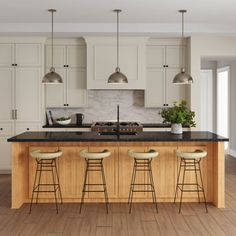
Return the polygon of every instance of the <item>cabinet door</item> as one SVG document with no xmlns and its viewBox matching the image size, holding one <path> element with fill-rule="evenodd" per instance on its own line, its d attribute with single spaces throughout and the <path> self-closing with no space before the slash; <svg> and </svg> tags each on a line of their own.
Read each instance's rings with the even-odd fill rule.
<svg viewBox="0 0 236 236">
<path fill-rule="evenodd" d="M 185 98 L 185 91 L 186 85 L 181 85 L 175 84 L 172 82 L 175 75 L 180 72 L 180 69 L 175 69 L 167 68 L 166 71 L 166 104 L 168 104 L 168 106 L 172 106 L 174 104 L 172 103 L 176 101 L 178 102 Z"/>
<path fill-rule="evenodd" d="M 7 138 L 9 138 L 10 137 L 6 137 L 4 138 L 0 138 L 0 157 L 1 155 L 0 162 L 0 170 L 11 170 L 11 143 L 9 142 L 7 142 Z"/>
<path fill-rule="evenodd" d="M 45 99 L 46 107 L 63 107 L 66 102 L 66 74 L 66 70 L 61 68 L 56 68 L 56 72 L 60 74 L 63 80 L 63 83 L 61 84 L 46 84 L 45 87 Z M 48 69 L 49 71 L 49 68 Z"/>
<path fill-rule="evenodd" d="M 60 45 L 54 45 L 53 50 L 54 50 L 53 63 L 54 67 L 60 68 L 64 67 L 65 64 L 66 66 L 66 46 Z M 52 49 L 51 45 L 47 45 L 46 48 L 46 68 L 50 68 L 52 64 Z"/>
<path fill-rule="evenodd" d="M 1 110 L 0 115 L 0 121 L 12 121 L 13 117 L 12 116 L 12 111 L 14 104 L 13 91 L 14 93 L 13 84 L 14 70 L 11 68 L 0 68 L 0 106 Z"/>
<path fill-rule="evenodd" d="M 145 107 L 162 107 L 165 102 L 165 83 L 165 72 L 164 68 L 158 68 L 154 69 L 147 69 L 146 85 L 145 96 Z"/>
<path fill-rule="evenodd" d="M 86 66 L 86 47 L 81 45 L 71 45 L 67 46 L 67 60 L 66 64 L 69 65 L 70 69 L 72 67 L 80 67 L 85 68 Z"/>
<path fill-rule="evenodd" d="M 147 47 L 147 67 L 162 67 L 166 64 L 165 61 L 165 46 L 161 46 L 152 45 L 148 46 Z"/>
<path fill-rule="evenodd" d="M 41 56 L 42 47 L 41 44 L 16 44 L 15 47 L 15 64 L 16 62 L 17 66 L 21 66 L 34 67 L 41 66 L 42 63 Z"/>
<path fill-rule="evenodd" d="M 89 147 L 89 151 L 92 152 L 99 152 L 105 150 L 103 149 L 108 149 L 111 153 L 111 155 L 103 160 L 106 183 L 107 185 L 108 197 L 114 198 L 118 196 L 118 148 L 116 147 L 105 147 L 107 148 L 101 147 Z M 102 179 L 101 174 L 100 172 L 95 172 L 95 171 L 89 173 L 89 182 L 92 183 L 102 183 Z M 89 193 L 89 198 L 104 198 L 104 193 L 98 193 Z M 100 191 L 101 189 L 103 187 L 100 187 Z"/>
<path fill-rule="evenodd" d="M 0 44 L 0 67 L 8 67 L 12 66 L 12 63 L 14 63 L 13 56 L 14 58 L 14 45 L 12 44 Z"/>
<path fill-rule="evenodd" d="M 141 152 L 147 151 L 145 147 L 139 147 L 137 146 L 133 147 L 129 146 L 131 147 L 120 147 L 119 150 L 119 197 L 128 199 L 132 174 L 133 167 L 134 163 L 134 159 L 133 158 L 128 156 L 128 149 L 132 149 L 136 151 Z M 138 171 L 136 177 L 136 183 L 146 183 L 147 181 L 147 174 L 141 171 Z M 147 193 L 139 192 L 135 192 L 133 196 L 135 198 L 145 198 L 147 197 Z M 136 187 L 136 190 L 141 189 L 143 189 L 143 186 L 139 186 L 141 187 Z"/>
<path fill-rule="evenodd" d="M 69 107 L 79 107 L 87 105 L 87 99 L 86 80 L 86 73 L 85 69 L 73 68 L 68 68 L 67 71 L 67 92 L 66 90 L 67 96 L 67 102 L 65 103 L 69 104 Z"/>
<path fill-rule="evenodd" d="M 41 69 L 39 68 L 19 68 L 17 67 L 15 71 L 16 72 L 15 79 L 15 107 L 17 110 L 17 120 L 20 121 L 40 121 L 41 115 L 40 113 L 41 109 Z"/>
<path fill-rule="evenodd" d="M 165 64 L 169 66 L 167 67 L 174 68 L 178 68 L 182 67 L 182 54 L 181 49 L 182 51 L 182 46 L 181 46 L 175 45 L 177 46 L 166 46 L 166 62 Z"/>
</svg>

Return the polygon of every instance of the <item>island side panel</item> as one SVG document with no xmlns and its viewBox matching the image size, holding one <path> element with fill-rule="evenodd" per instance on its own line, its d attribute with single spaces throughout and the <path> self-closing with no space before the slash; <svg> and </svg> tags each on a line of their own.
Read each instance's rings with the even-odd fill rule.
<svg viewBox="0 0 236 236">
<path fill-rule="evenodd" d="M 213 160 L 213 184 L 214 188 L 213 193 L 214 191 L 213 198 L 213 203 L 216 207 L 220 208 L 224 208 L 225 206 L 225 157 L 224 146 L 224 142 L 214 142 L 214 146 L 213 151 L 214 155 Z"/>
<path fill-rule="evenodd" d="M 29 163 L 28 154 L 29 152 L 27 143 L 19 143 L 17 142 L 12 144 L 12 208 L 19 208 L 23 205 L 22 204 L 26 202 L 29 196 L 28 197 L 29 183 Z"/>
</svg>

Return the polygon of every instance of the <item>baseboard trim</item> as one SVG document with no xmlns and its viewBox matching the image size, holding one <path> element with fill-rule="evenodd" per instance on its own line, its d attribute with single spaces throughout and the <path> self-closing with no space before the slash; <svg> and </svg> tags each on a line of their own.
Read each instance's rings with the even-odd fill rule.
<svg viewBox="0 0 236 236">
<path fill-rule="evenodd" d="M 236 158 L 236 150 L 230 149 L 229 151 L 229 155 L 230 155 Z"/>
<path fill-rule="evenodd" d="M 11 170 L 0 170 L 0 174 L 11 174 Z"/>
</svg>

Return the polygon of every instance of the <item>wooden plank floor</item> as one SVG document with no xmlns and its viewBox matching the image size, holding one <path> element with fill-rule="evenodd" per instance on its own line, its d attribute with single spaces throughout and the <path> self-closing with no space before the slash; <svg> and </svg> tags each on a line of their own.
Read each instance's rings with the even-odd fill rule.
<svg viewBox="0 0 236 236">
<path fill-rule="evenodd" d="M 37 236 L 41 235 L 50 236 L 117 236 L 135 236 L 144 235 L 148 236 L 157 235 L 171 236 L 178 235 L 182 236 L 199 235 L 212 235 L 217 236 L 232 235 L 236 236 L 236 159 L 227 156 L 226 161 L 226 209 L 218 209 L 209 205 L 209 214 L 205 213 L 203 204 L 193 203 L 195 204 L 184 203 L 181 214 L 178 213 L 178 206 L 171 203 L 165 203 L 159 204 L 159 213 L 157 214 L 152 204 L 134 204 L 133 211 L 129 215 L 127 204 L 110 204 L 110 213 L 106 214 L 104 204 L 85 204 L 82 213 L 79 215 L 79 204 L 63 204 L 60 208 L 57 216 L 54 204 L 40 204 L 34 207 L 31 215 L 28 215 L 29 205 L 25 204 L 21 209 L 15 210 L 10 209 L 11 191 L 11 180 L 10 175 L 0 175 L 0 236 L 16 235 L 27 236 Z"/>
</svg>

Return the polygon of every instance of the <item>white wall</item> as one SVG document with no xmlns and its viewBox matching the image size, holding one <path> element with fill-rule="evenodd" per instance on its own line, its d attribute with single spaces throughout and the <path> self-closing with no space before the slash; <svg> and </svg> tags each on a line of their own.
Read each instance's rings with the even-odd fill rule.
<svg viewBox="0 0 236 236">
<path fill-rule="evenodd" d="M 200 119 L 201 113 L 199 96 L 200 92 L 200 80 L 201 58 L 204 57 L 236 57 L 236 38 L 230 37 L 217 37 L 197 36 L 192 36 L 190 46 L 191 51 L 190 60 L 190 72 L 195 82 L 191 86 L 190 91 L 191 105 L 191 109 L 196 112 L 196 121 L 197 125 L 195 129 L 197 130 L 200 123 Z"/>
</svg>

